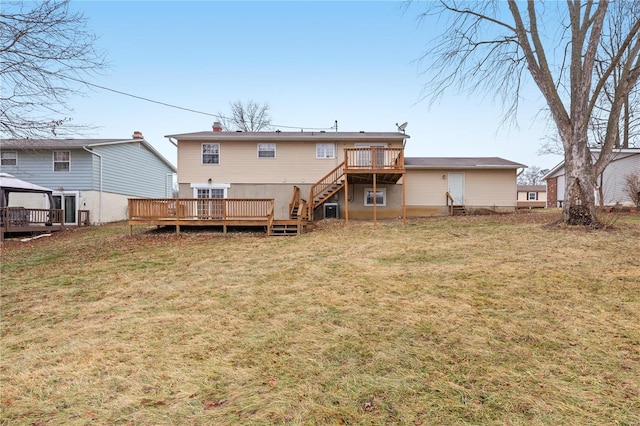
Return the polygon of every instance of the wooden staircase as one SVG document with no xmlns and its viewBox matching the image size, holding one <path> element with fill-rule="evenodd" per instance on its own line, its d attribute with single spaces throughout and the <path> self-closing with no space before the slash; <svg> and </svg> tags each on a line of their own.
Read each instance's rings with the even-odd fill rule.
<svg viewBox="0 0 640 426">
<path fill-rule="evenodd" d="M 275 220 L 269 226 L 269 235 L 299 235 L 302 231 L 304 227 L 310 226 L 313 220 L 313 215 L 314 209 L 324 203 L 345 187 L 346 181 L 345 172 L 345 163 L 343 162 L 322 178 L 311 187 L 309 197 L 310 202 L 304 199 L 300 198 L 300 187 L 294 186 L 293 195 L 289 207 L 289 220 Z"/>
<path fill-rule="evenodd" d="M 274 220 L 270 226 L 269 233 L 270 236 L 290 236 L 299 235 L 302 231 L 302 224 L 297 220 Z"/>
<path fill-rule="evenodd" d="M 311 187 L 309 198 L 309 202 L 307 206 L 306 213 L 307 217 L 304 219 L 311 221 L 313 220 L 313 213 L 316 207 L 320 206 L 345 187 L 346 182 L 345 169 L 345 162 L 340 164 Z"/>
<path fill-rule="evenodd" d="M 454 205 L 452 209 L 452 216 L 463 216 L 467 214 L 467 211 L 465 206 L 463 205 Z"/>
<path fill-rule="evenodd" d="M 455 203 L 454 199 L 449 192 L 446 192 L 446 201 L 450 216 L 463 216 L 467 214 L 467 210 L 465 206 L 456 204 Z"/>
</svg>

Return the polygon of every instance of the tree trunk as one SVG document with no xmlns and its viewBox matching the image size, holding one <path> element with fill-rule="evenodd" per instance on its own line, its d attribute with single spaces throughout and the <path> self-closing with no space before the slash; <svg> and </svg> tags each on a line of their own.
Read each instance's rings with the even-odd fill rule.
<svg viewBox="0 0 640 426">
<path fill-rule="evenodd" d="M 594 170 L 591 157 L 587 144 L 574 141 L 569 150 L 565 152 L 565 200 L 563 206 L 563 212 L 562 216 L 563 222 L 569 225 L 586 225 L 596 227 L 601 227 L 597 218 L 597 214 L 595 202 L 594 187 L 596 182 Z"/>
</svg>

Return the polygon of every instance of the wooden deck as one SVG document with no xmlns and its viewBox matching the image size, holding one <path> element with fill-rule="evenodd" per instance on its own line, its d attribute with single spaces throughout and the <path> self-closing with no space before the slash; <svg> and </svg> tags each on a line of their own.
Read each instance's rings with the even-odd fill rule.
<svg viewBox="0 0 640 426">
<path fill-rule="evenodd" d="M 36 209 L 20 207 L 8 207 L 0 209 L 0 239 L 4 239 L 5 235 L 11 233 L 25 233 L 48 232 L 58 231 L 64 229 L 90 225 L 90 214 L 89 210 L 78 210 L 78 218 L 77 223 L 72 224 L 64 223 L 64 210 L 60 209 Z"/>
<path fill-rule="evenodd" d="M 0 209 L 0 239 L 4 238 L 5 234 L 12 233 L 45 232 L 56 231 L 65 228 L 63 221 L 63 210 L 59 209 L 35 209 L 20 207 L 7 207 Z"/>
<path fill-rule="evenodd" d="M 350 183 L 369 183 L 392 184 L 397 182 L 405 174 L 404 155 L 404 148 L 397 148 L 370 147 L 366 148 L 345 148 L 344 174 L 346 174 Z"/>
<path fill-rule="evenodd" d="M 231 199 L 213 198 L 211 199 L 129 199 L 129 213 L 128 224 L 132 235 L 134 225 L 175 226 L 179 235 L 181 226 L 221 226 L 226 234 L 229 226 L 244 227 L 266 227 L 268 234 L 279 221 L 274 221 L 274 199 Z"/>
</svg>

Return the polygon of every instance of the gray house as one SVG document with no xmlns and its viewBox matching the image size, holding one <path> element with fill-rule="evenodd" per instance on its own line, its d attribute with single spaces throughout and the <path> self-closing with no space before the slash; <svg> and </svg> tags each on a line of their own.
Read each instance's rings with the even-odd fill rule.
<svg viewBox="0 0 640 426">
<path fill-rule="evenodd" d="M 49 201 L 45 198 L 37 200 L 22 198 L 17 193 L 9 201 L 11 206 L 19 206 L 27 208 L 51 208 L 64 209 L 64 225 L 78 224 L 80 210 L 89 210 L 91 224 L 127 220 L 128 198 L 170 198 L 173 194 L 173 179 L 177 169 L 144 139 L 140 132 L 134 132 L 132 139 L 53 139 L 31 140 L 0 140 L 0 172 L 8 173 L 19 179 L 52 189 L 54 206 L 49 206 Z"/>
<path fill-rule="evenodd" d="M 597 177 L 597 184 L 601 189 L 603 195 L 602 204 L 600 201 L 600 196 L 599 192 L 595 192 L 596 202 L 605 206 L 613 206 L 617 205 L 626 206 L 634 206 L 634 202 L 625 191 L 625 179 L 629 176 L 635 176 L 640 177 L 640 148 L 619 148 L 612 151 L 610 160 L 602 175 Z M 548 172 L 543 178 L 547 183 L 547 207 L 561 207 L 565 197 L 565 165 L 563 161 Z M 600 157 L 601 149 L 590 149 L 594 163 Z"/>
</svg>

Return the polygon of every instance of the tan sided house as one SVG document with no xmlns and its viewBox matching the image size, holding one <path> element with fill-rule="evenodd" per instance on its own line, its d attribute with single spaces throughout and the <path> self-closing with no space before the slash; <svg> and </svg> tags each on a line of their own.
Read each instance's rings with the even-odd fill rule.
<svg viewBox="0 0 640 426">
<path fill-rule="evenodd" d="M 547 190 L 546 185 L 518 185 L 517 190 L 517 207 L 520 209 L 547 208 Z"/>
<path fill-rule="evenodd" d="M 168 135 L 177 146 L 179 199 L 173 200 L 130 200 L 130 224 L 176 225 L 178 233 L 181 225 L 239 226 L 265 226 L 269 234 L 299 233 L 304 225 L 323 218 L 358 219 L 373 220 L 414 216 L 444 215 L 476 208 L 514 211 L 516 207 L 516 170 L 524 165 L 497 158 L 452 158 L 446 159 L 404 158 L 404 149 L 409 136 L 400 132 L 280 132 L 225 132 L 217 122 L 211 131 Z"/>
</svg>

